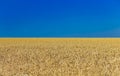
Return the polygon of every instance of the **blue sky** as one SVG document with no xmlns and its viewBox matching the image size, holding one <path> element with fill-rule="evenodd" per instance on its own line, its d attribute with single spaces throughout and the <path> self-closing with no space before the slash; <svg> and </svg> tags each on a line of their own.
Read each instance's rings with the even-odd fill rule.
<svg viewBox="0 0 120 76">
<path fill-rule="evenodd" d="M 1 0 L 0 3 L 0 37 L 120 37 L 120 1 L 118 0 Z"/>
</svg>

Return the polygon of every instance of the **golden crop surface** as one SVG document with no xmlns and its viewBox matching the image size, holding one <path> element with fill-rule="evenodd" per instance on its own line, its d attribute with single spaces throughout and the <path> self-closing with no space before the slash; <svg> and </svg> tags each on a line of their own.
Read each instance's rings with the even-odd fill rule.
<svg viewBox="0 0 120 76">
<path fill-rule="evenodd" d="M 93 38 L 80 38 L 75 39 L 73 38 L 69 39 L 61 38 L 56 39 L 56 38 L 47 39 L 43 38 L 42 39 L 38 38 L 30 38 L 32 39 L 26 38 L 22 39 L 18 38 L 17 39 L 7 38 L 3 38 L 1 39 L 0 40 L 0 76 L 120 76 L 120 39 L 118 38 Z"/>
</svg>

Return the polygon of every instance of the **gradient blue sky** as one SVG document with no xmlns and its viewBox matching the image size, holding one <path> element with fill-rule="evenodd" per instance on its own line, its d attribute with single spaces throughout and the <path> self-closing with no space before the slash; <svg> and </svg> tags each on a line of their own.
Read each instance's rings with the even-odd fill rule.
<svg viewBox="0 0 120 76">
<path fill-rule="evenodd" d="M 120 37 L 120 1 L 118 0 L 0 0 L 0 37 Z"/>
</svg>

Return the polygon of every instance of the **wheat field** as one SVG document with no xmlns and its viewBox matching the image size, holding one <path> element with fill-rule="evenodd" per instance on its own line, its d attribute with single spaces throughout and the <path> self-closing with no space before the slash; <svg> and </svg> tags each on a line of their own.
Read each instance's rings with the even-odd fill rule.
<svg viewBox="0 0 120 76">
<path fill-rule="evenodd" d="M 120 76 L 120 39 L 118 38 L 20 38 L 1 38 L 0 41 L 0 76 Z"/>
</svg>

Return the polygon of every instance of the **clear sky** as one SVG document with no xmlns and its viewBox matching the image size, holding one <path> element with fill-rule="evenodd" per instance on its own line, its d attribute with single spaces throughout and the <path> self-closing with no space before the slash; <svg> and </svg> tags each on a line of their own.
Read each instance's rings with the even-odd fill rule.
<svg viewBox="0 0 120 76">
<path fill-rule="evenodd" d="M 0 37 L 120 37 L 120 1 L 118 0 L 0 0 Z"/>
</svg>

